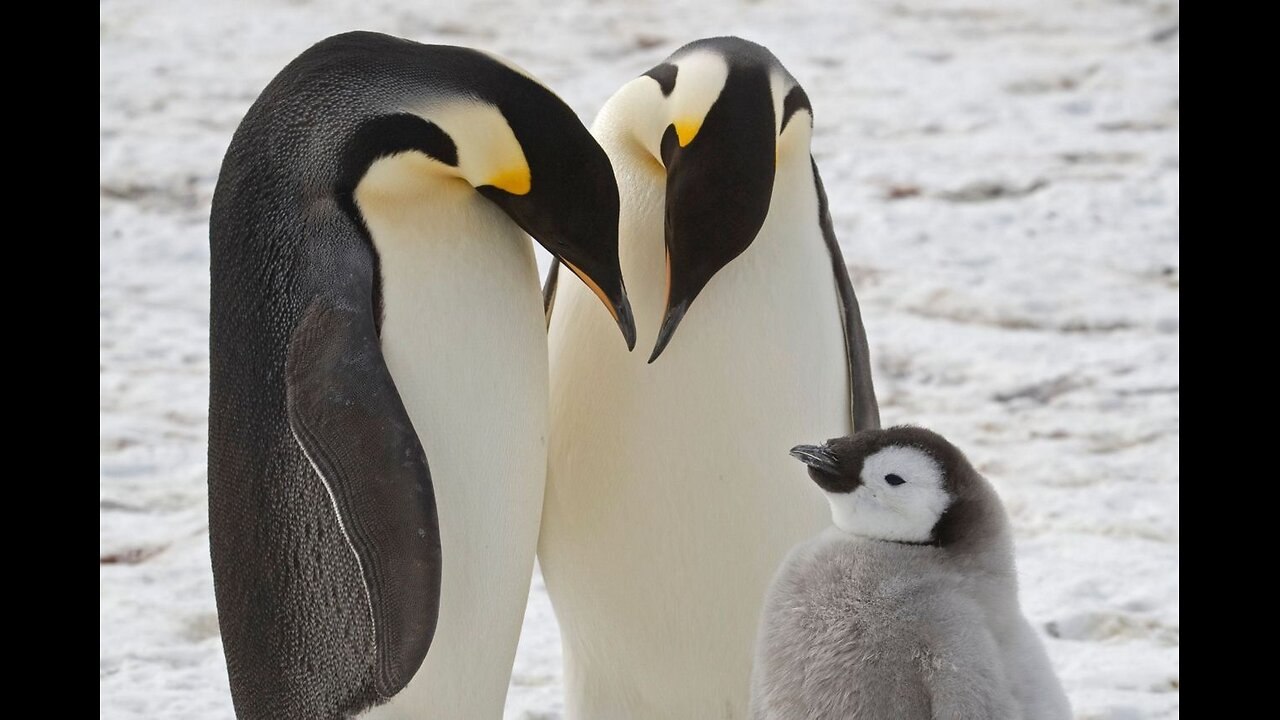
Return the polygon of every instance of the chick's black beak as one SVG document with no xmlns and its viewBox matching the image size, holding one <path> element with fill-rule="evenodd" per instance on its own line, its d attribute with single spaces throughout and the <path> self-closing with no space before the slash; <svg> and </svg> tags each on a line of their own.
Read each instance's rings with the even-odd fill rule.
<svg viewBox="0 0 1280 720">
<path fill-rule="evenodd" d="M 838 458 L 825 446 L 811 445 L 797 445 L 790 450 L 790 455 L 801 461 L 811 468 L 832 474 L 837 474 L 839 470 Z"/>
</svg>

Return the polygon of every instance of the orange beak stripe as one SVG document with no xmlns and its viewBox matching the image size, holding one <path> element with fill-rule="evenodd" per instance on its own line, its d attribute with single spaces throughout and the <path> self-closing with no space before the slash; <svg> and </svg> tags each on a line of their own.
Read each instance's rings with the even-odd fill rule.
<svg viewBox="0 0 1280 720">
<path fill-rule="evenodd" d="M 620 322 L 619 316 L 612 302 L 601 289 L 593 280 L 571 263 L 562 259 L 561 261 L 585 284 L 593 291 L 610 312 L 616 322 Z"/>
</svg>

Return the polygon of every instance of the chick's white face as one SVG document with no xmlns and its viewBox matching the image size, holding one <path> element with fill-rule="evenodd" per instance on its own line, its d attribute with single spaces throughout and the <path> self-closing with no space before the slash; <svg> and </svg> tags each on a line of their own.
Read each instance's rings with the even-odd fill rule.
<svg viewBox="0 0 1280 720">
<path fill-rule="evenodd" d="M 864 460 L 859 485 L 850 493 L 825 493 L 830 504 L 835 525 L 845 532 L 874 539 L 904 542 L 929 542 L 932 538 L 932 530 L 950 503 L 950 498 L 944 486 L 941 468 L 928 454 L 914 447 L 891 446 L 872 454 Z"/>
</svg>

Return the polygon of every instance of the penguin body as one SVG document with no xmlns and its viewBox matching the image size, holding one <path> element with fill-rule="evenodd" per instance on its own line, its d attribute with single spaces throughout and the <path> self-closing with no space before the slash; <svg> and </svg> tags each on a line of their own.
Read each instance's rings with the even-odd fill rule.
<svg viewBox="0 0 1280 720">
<path fill-rule="evenodd" d="M 745 718 L 752 652 L 761 599 L 776 565 L 795 543 L 816 533 L 827 521 L 820 501 L 804 489 L 778 481 L 790 445 L 823 427 L 843 434 L 853 427 L 850 397 L 867 418 L 876 414 L 856 302 L 846 325 L 843 299 L 848 278 L 831 230 L 824 195 L 809 153 L 810 115 L 802 90 L 766 49 L 732 37 L 693 43 L 619 91 L 603 108 L 592 128 L 616 168 L 622 198 L 619 251 L 641 336 L 660 336 L 652 363 L 594 342 L 607 328 L 587 312 L 589 298 L 577 286 L 548 287 L 552 389 L 552 435 L 540 559 L 564 642 L 568 718 Z"/>
<path fill-rule="evenodd" d="M 241 718 L 344 718 L 384 702 L 375 717 L 500 718 L 532 569 L 545 471 L 547 368 L 536 268 L 527 232 L 593 281 L 628 334 L 630 319 L 616 261 L 616 190 L 607 158 L 566 105 L 528 75 L 490 56 L 463 48 L 422 45 L 372 33 L 350 33 L 323 40 L 286 67 L 264 91 L 236 132 L 219 177 L 211 218 L 210 538 L 220 623 L 236 712 Z"/>
<path fill-rule="evenodd" d="M 412 682 L 389 702 L 368 712 L 367 718 L 425 718 L 436 709 L 453 708 L 458 718 L 500 718 L 523 617 L 537 536 L 545 473 L 547 428 L 545 334 L 539 300 L 537 269 L 528 237 L 490 202 L 464 186 L 442 196 L 393 198 L 404 207 L 400 215 L 366 212 L 370 233 L 382 262 L 384 319 L 381 334 L 384 358 L 429 460 L 438 510 L 443 558 L 439 619 L 432 648 Z M 467 273 L 459 268 L 485 268 L 483 273 Z"/>
<path fill-rule="evenodd" d="M 1070 707 L 1038 638 L 1019 610 L 1010 530 L 997 494 L 956 448 L 935 433 L 916 427 L 897 427 L 796 448 L 794 454 L 810 466 L 810 475 L 826 491 L 835 525 L 789 553 L 770 588 L 761 622 L 752 688 L 752 717 L 758 720 L 843 720 L 965 718 L 1068 720 Z"/>
</svg>

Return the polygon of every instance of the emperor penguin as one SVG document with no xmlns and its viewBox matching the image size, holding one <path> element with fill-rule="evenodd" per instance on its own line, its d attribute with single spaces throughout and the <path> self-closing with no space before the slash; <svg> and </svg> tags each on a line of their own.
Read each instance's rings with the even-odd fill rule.
<svg viewBox="0 0 1280 720">
<path fill-rule="evenodd" d="M 611 331 L 576 285 L 549 286 L 552 435 L 539 557 L 563 639 L 568 719 L 738 720 L 746 715 L 753 647 L 762 597 L 774 570 L 789 549 L 826 525 L 821 499 L 786 481 L 787 449 L 806 439 L 879 426 L 864 329 L 810 148 L 812 113 L 806 92 L 767 49 L 737 37 L 694 41 L 619 90 L 602 108 L 591 129 L 613 162 L 621 194 L 619 251 L 640 334 L 658 339 L 649 363 L 601 340 Z"/>
<path fill-rule="evenodd" d="M 543 310 L 530 234 L 581 278 L 632 346 L 635 332 L 616 251 L 619 199 L 608 157 L 566 104 L 526 72 L 487 53 L 360 32 L 334 36 L 311 47 L 282 70 L 250 108 L 226 153 L 212 205 L 209 472 L 210 541 L 218 611 L 235 711 L 240 718 L 346 718 L 391 699 L 369 717 L 490 719 L 502 713 L 534 560 L 545 479 L 549 383 Z"/>
<path fill-rule="evenodd" d="M 956 447 L 931 430 L 903 425 L 792 449 L 828 499 L 834 526 L 796 548 L 781 565 L 768 593 L 759 633 L 752 692 L 752 717 L 756 720 L 858 720 L 960 718 L 1000 720 L 1070 720 L 1070 705 L 1037 635 L 1020 611 L 1010 525 L 996 492 Z"/>
</svg>

